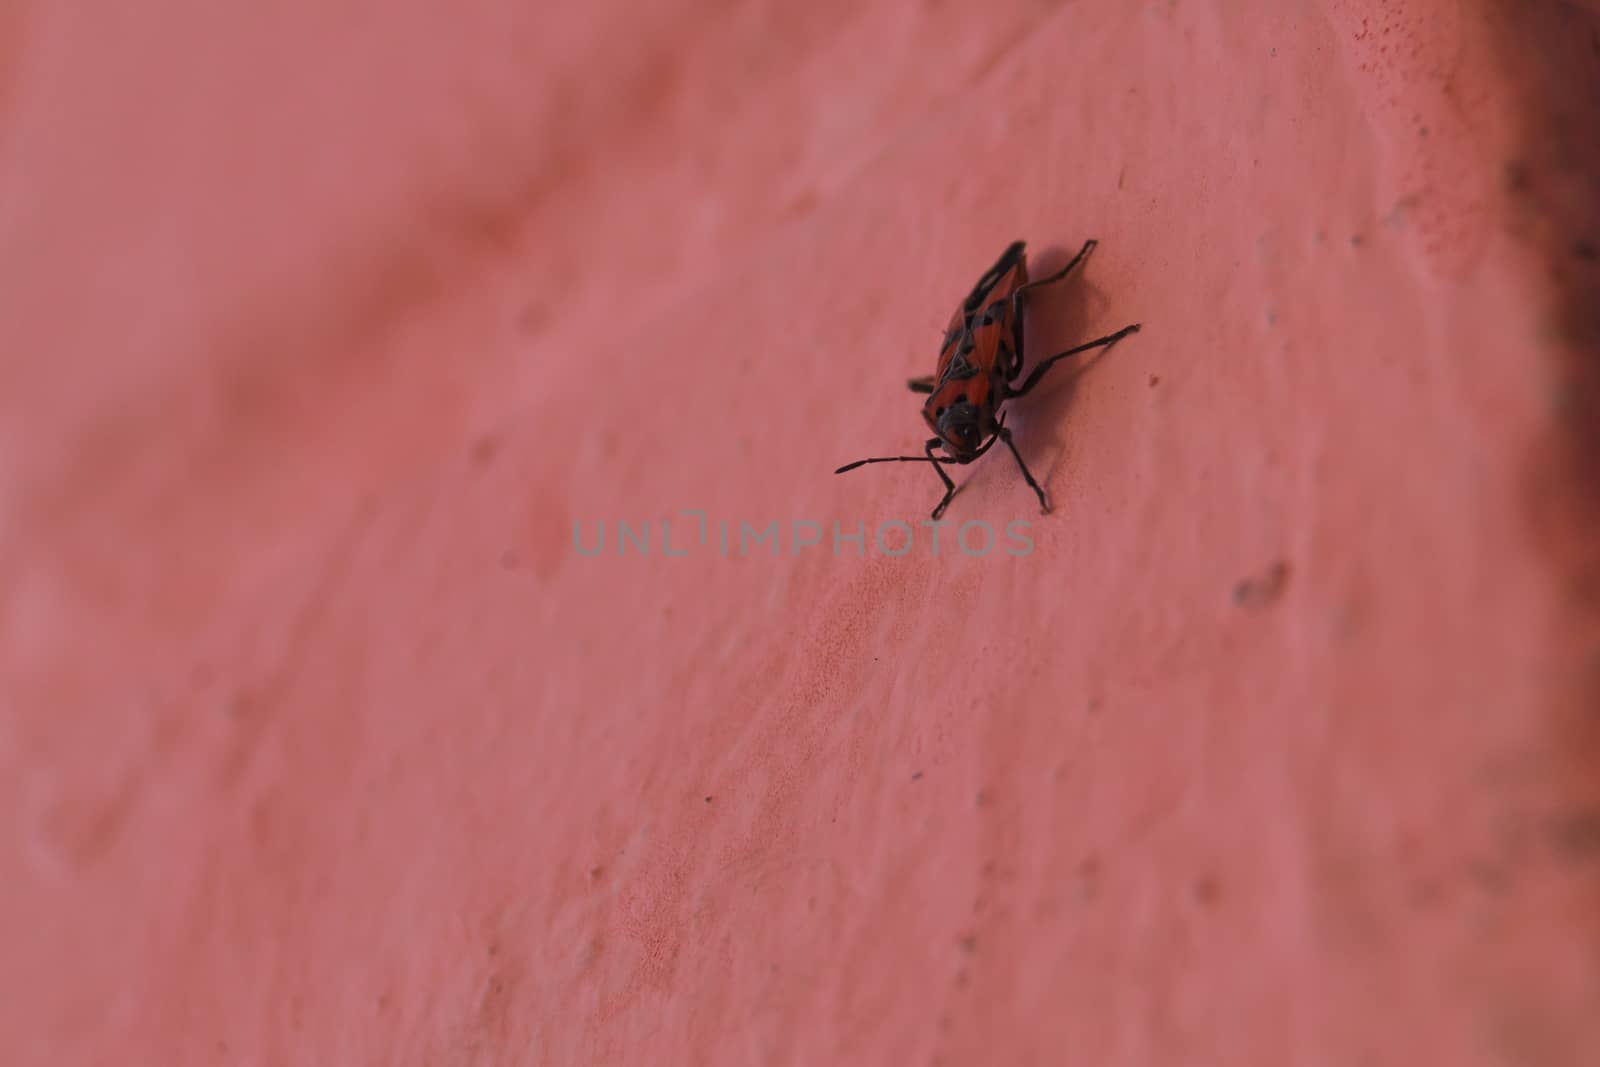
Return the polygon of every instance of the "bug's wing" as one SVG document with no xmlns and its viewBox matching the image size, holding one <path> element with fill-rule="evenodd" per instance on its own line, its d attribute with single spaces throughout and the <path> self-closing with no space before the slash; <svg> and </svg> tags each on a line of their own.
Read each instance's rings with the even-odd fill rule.
<svg viewBox="0 0 1600 1067">
<path fill-rule="evenodd" d="M 947 325 L 933 381 L 937 383 L 944 379 L 958 351 L 968 342 L 970 334 L 970 318 L 963 307 L 957 309 Z"/>
<path fill-rule="evenodd" d="M 990 294 L 1003 289 L 1009 292 L 1026 283 L 1025 242 L 1016 240 L 1005 250 L 999 259 L 979 280 L 962 305 L 962 310 L 969 319 L 989 303 Z"/>
<path fill-rule="evenodd" d="M 998 359 L 1008 361 L 1000 369 L 1003 377 L 1012 377 L 1014 370 L 1010 363 L 1015 360 L 1016 347 L 1011 340 L 1018 325 L 1013 319 L 1010 297 L 1028 281 L 1023 241 L 1010 245 L 996 263 L 979 281 L 952 317 L 946 331 L 934 379 L 941 384 L 950 376 L 965 377 L 969 366 L 986 375 Z"/>
</svg>

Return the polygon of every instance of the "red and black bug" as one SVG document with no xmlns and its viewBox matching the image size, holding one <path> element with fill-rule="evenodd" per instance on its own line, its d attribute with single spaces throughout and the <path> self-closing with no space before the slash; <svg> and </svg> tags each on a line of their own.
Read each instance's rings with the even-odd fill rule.
<svg viewBox="0 0 1600 1067">
<path fill-rule="evenodd" d="M 1058 360 L 1108 345 L 1141 328 L 1134 323 L 1114 333 L 1077 346 L 1042 361 L 1018 384 L 1024 364 L 1022 298 L 1028 291 L 1063 279 L 1098 243 L 1090 239 L 1063 269 L 1047 278 L 1029 283 L 1023 241 L 1014 242 L 981 278 L 951 318 L 934 375 L 909 381 L 911 391 L 928 394 L 922 417 L 936 436 L 925 442 L 925 456 L 898 456 L 863 459 L 836 469 L 837 475 L 867 464 L 887 462 L 929 462 L 944 484 L 945 493 L 931 515 L 938 520 L 958 488 L 940 465 L 972 463 L 999 439 L 1009 447 L 1028 485 L 1037 493 L 1043 513 L 1049 510 L 1044 491 L 1035 480 L 1015 447 L 1000 408 L 1008 399 L 1029 393 Z M 941 446 L 946 454 L 935 456 L 934 446 Z"/>
</svg>

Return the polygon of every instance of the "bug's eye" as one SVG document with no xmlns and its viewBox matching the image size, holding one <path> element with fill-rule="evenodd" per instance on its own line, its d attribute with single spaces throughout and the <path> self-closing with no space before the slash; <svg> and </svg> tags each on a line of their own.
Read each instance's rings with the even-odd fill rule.
<svg viewBox="0 0 1600 1067">
<path fill-rule="evenodd" d="M 944 414 L 946 409 L 941 406 L 937 408 L 935 413 L 936 417 L 940 417 Z"/>
</svg>

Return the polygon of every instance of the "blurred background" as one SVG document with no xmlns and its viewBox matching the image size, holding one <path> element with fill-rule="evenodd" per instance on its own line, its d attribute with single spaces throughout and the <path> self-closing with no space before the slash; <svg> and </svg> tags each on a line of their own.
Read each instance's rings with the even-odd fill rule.
<svg viewBox="0 0 1600 1067">
<path fill-rule="evenodd" d="M 249 11 L 167 0 L 124 11 L 13 2 L 0 12 L 0 1064 L 1316 1064 L 1591 1065 L 1600 1049 L 1600 273 L 1600 10 L 1593 2 L 891 2 L 591 4 L 292 2 Z M 950 525 L 1027 523 L 1029 553 L 933 551 L 924 525 L 939 483 L 915 464 L 830 473 L 857 457 L 917 453 L 926 434 L 905 379 L 931 373 L 949 314 L 1008 242 L 1025 239 L 1037 278 L 1093 237 L 1096 254 L 1028 305 L 1025 338 L 1034 359 L 1137 321 L 1143 330 L 1014 403 L 1007 423 L 1055 507 L 1044 517 L 1007 455 L 960 468 Z M 874 532 L 899 521 L 915 532 L 905 554 L 884 550 Z M 776 541 L 744 552 L 738 531 L 777 525 Z"/>
</svg>

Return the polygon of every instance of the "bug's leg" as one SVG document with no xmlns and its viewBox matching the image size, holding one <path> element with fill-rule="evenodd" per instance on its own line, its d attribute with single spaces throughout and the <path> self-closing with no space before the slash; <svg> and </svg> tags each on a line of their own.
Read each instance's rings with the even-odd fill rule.
<svg viewBox="0 0 1600 1067">
<path fill-rule="evenodd" d="M 997 427 L 996 434 L 1001 438 L 1011 451 L 1027 484 L 1034 490 L 1039 500 L 1041 508 L 1041 513 L 1049 514 L 1049 506 L 1044 491 L 1034 478 L 1020 455 L 1013 442 L 1011 433 L 1005 426 Z"/>
<path fill-rule="evenodd" d="M 1048 277 L 1030 282 L 1019 287 L 1011 294 L 1010 303 L 1012 330 L 1015 340 L 1015 356 L 1012 368 L 1006 376 L 1008 381 L 1021 371 L 1024 360 L 1024 334 L 1021 316 L 1021 304 L 1023 295 L 1030 289 L 1051 284 L 1062 279 L 1078 265 L 1097 245 L 1097 240 L 1089 239 L 1063 268 Z"/>
<path fill-rule="evenodd" d="M 1038 384 L 1048 370 L 1058 361 L 1094 348 L 1109 346 L 1129 334 L 1140 330 L 1140 324 L 1132 324 L 1114 333 L 1080 345 L 1047 359 L 1036 366 L 1021 386 L 1009 391 L 1011 396 L 1020 396 L 1025 394 Z"/>
<path fill-rule="evenodd" d="M 1064 267 L 1049 277 L 1032 281 L 1022 286 L 1017 290 L 1018 294 L 1032 288 L 1045 286 L 1060 280 L 1073 270 L 1097 245 L 1097 239 L 1089 239 Z"/>
<path fill-rule="evenodd" d="M 931 519 L 936 521 L 941 517 L 957 489 L 956 484 L 943 469 L 933 453 L 934 448 L 941 443 L 940 438 L 936 437 L 928 440 L 925 446 L 925 451 L 935 470 L 944 484 L 945 492 L 940 502 L 931 513 Z"/>
<path fill-rule="evenodd" d="M 1024 293 L 1031 289 L 1048 285 L 1060 280 L 1073 270 L 1097 244 L 1097 240 L 1090 238 L 1065 266 L 1049 277 L 1032 281 L 1019 287 L 1011 296 L 1013 321 L 1020 313 L 1021 299 Z"/>
<path fill-rule="evenodd" d="M 926 377 L 908 380 L 908 388 L 913 392 L 931 394 L 934 390 L 935 384 L 933 376 L 926 376 Z"/>
</svg>

